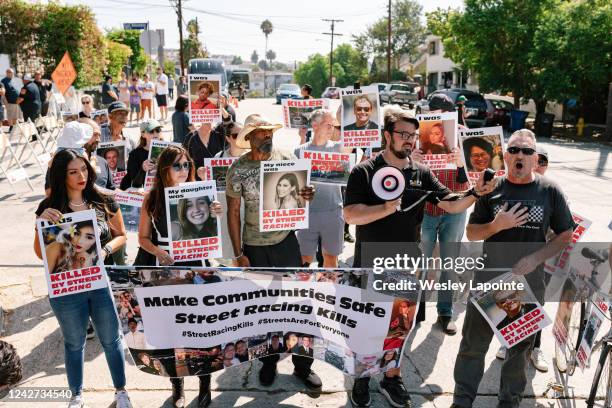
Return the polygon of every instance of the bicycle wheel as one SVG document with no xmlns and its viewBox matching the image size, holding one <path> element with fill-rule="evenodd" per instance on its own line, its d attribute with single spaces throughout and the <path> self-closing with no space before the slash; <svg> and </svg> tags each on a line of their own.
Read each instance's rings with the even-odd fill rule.
<svg viewBox="0 0 612 408">
<path fill-rule="evenodd" d="M 603 408 L 612 408 L 612 344 L 607 343 L 603 346 L 595 373 L 589 397 L 586 402 L 588 408 L 593 408 L 595 401 L 599 398 L 604 400 Z"/>
<path fill-rule="evenodd" d="M 573 375 L 576 365 L 575 356 L 578 348 L 582 330 L 582 323 L 584 319 L 585 307 L 584 303 L 575 302 L 572 307 L 567 332 L 567 342 L 566 347 L 560 347 L 556 341 L 555 344 L 555 364 L 559 372 L 563 373 L 567 372 L 568 375 Z"/>
</svg>

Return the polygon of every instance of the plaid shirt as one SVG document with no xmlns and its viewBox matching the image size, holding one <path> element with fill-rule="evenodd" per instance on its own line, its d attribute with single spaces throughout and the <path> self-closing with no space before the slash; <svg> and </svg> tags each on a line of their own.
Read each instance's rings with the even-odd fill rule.
<svg viewBox="0 0 612 408">
<path fill-rule="evenodd" d="M 463 192 L 469 189 L 470 187 L 469 181 L 463 182 L 457 182 L 457 170 L 432 170 L 432 173 L 437 177 L 440 182 L 454 192 Z M 446 212 L 435 205 L 427 202 L 425 208 L 425 214 L 432 216 L 438 216 L 446 214 Z"/>
</svg>

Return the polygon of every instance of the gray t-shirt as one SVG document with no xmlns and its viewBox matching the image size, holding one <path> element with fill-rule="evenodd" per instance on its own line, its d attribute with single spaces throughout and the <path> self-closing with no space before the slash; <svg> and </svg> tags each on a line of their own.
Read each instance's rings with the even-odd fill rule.
<svg viewBox="0 0 612 408">
<path fill-rule="evenodd" d="M 314 198 L 310 203 L 309 208 L 310 213 L 328 211 L 333 211 L 342 208 L 342 201 L 341 187 L 339 186 L 324 184 L 316 184 L 315 189 L 316 192 Z M 314 145 L 311 141 L 297 147 L 294 152 L 297 158 L 301 158 L 301 151 L 306 150 L 312 151 L 333 152 L 342 152 L 342 146 L 340 142 L 328 141 L 325 145 L 321 146 Z"/>
</svg>

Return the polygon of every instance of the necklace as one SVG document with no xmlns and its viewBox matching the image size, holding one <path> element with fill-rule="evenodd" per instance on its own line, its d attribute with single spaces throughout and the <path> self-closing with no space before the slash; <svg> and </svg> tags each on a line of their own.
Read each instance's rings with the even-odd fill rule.
<svg viewBox="0 0 612 408">
<path fill-rule="evenodd" d="M 78 207 L 82 207 L 87 205 L 85 204 L 87 204 L 85 200 L 82 200 L 82 202 L 78 204 L 74 203 L 71 201 L 69 201 L 69 205 L 71 206 Z"/>
</svg>

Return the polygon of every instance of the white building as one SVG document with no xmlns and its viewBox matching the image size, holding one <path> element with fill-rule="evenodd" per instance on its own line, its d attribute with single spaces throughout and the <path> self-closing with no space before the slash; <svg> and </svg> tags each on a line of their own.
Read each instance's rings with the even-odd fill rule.
<svg viewBox="0 0 612 408">
<path fill-rule="evenodd" d="M 440 37 L 429 34 L 426 38 L 425 42 L 419 47 L 420 55 L 412 64 L 412 70 L 414 74 L 421 74 L 425 79 L 426 95 L 438 89 L 451 88 L 466 88 L 471 90 L 478 91 L 478 85 L 473 77 L 465 71 L 461 71 L 459 67 L 451 60 L 445 57 L 443 45 Z"/>
</svg>

